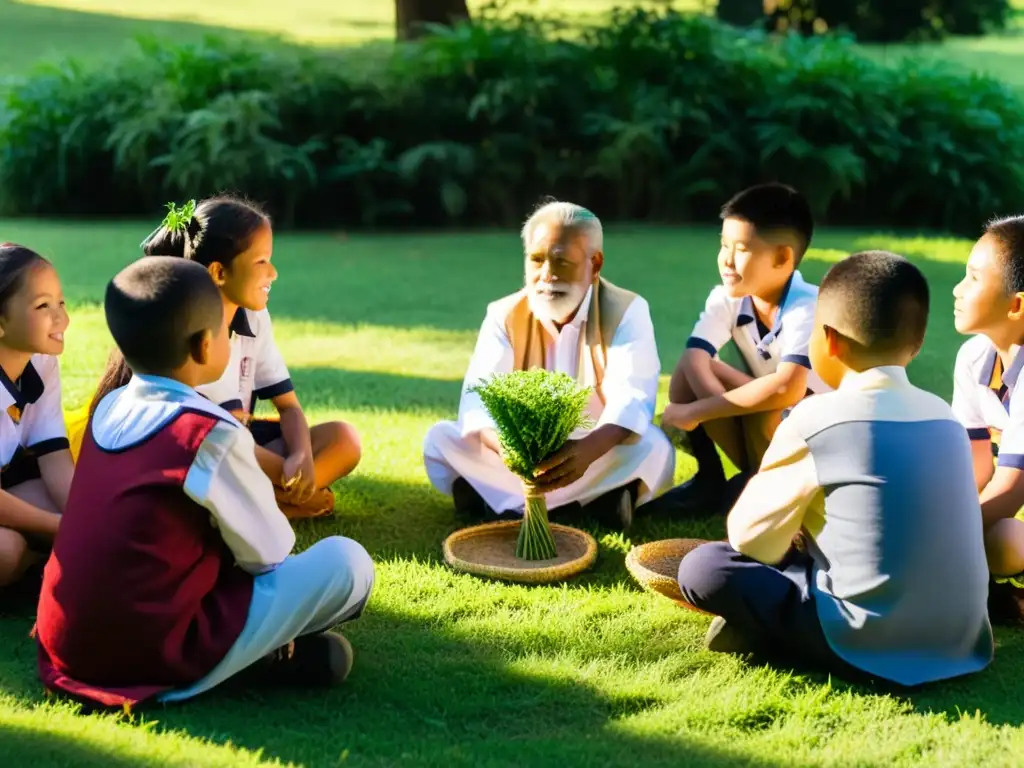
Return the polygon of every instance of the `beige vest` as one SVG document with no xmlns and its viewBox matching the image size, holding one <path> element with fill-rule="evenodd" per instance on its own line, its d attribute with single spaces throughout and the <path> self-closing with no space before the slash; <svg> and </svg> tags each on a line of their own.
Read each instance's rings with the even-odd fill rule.
<svg viewBox="0 0 1024 768">
<path fill-rule="evenodd" d="M 603 278 L 594 280 L 585 331 L 581 338 L 577 378 L 584 386 L 593 386 L 603 405 L 605 400 L 601 387 L 607 363 L 607 349 L 625 313 L 637 295 L 616 286 Z M 522 289 L 516 293 L 493 302 L 488 309 L 500 317 L 504 317 L 504 326 L 513 350 L 513 370 L 528 370 L 534 368 L 546 368 L 545 353 L 545 338 L 547 334 L 540 321 L 535 318 L 530 309 L 526 290 Z M 588 356 L 592 365 L 588 366 L 584 364 Z"/>
</svg>

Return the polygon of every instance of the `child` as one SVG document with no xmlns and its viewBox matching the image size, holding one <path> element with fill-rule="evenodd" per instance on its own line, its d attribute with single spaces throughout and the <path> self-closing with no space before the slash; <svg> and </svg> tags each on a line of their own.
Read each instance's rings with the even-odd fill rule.
<svg viewBox="0 0 1024 768">
<path fill-rule="evenodd" d="M 328 628 L 361 614 L 375 578 L 372 561 L 359 543 L 339 537 L 323 539 L 298 556 L 289 556 L 295 534 L 276 505 L 273 487 L 256 462 L 253 437 L 231 414 L 199 395 L 194 387 L 218 380 L 232 354 L 221 295 L 204 267 L 175 257 L 148 257 L 127 267 L 106 287 L 105 312 L 110 331 L 134 374 L 129 383 L 101 399 L 86 431 L 66 513 L 45 571 L 36 627 L 40 677 L 47 687 L 95 705 L 125 707 L 152 700 L 171 701 L 192 697 L 251 667 L 254 680 L 310 686 L 343 682 L 352 664 L 351 646 Z"/>
<path fill-rule="evenodd" d="M 230 197 L 217 197 L 172 212 L 142 245 L 146 255 L 183 256 L 206 267 L 221 291 L 225 309 L 231 319 L 231 358 L 222 378 L 197 390 L 229 411 L 250 428 L 255 439 L 259 464 L 276 485 L 283 512 L 290 517 L 314 517 L 334 512 L 334 497 L 329 485 L 352 472 L 361 457 L 360 439 L 354 427 L 340 421 L 309 427 L 283 359 L 275 343 L 267 306 L 269 291 L 278 273 L 271 263 L 272 231 L 268 217 L 250 204 Z M 115 357 L 109 364 L 94 402 L 125 381 L 124 368 Z M 251 418 L 258 399 L 270 400 L 279 414 L 279 420 L 270 421 Z"/>
<path fill-rule="evenodd" d="M 60 281 L 53 266 L 39 254 L 22 246 L 6 243 L 0 245 L 0 588 L 15 583 L 40 556 L 38 550 L 46 551 L 57 531 L 71 483 L 74 466 L 70 454 L 61 407 L 61 389 L 57 356 L 64 351 L 64 335 L 69 323 Z"/>
<path fill-rule="evenodd" d="M 969 256 L 964 279 L 954 289 L 954 323 L 960 334 L 978 334 L 962 346 L 957 356 L 954 374 L 953 412 L 967 430 L 971 442 L 974 474 L 980 497 L 989 566 L 997 581 L 1024 588 L 1024 522 L 1019 518 L 1024 499 L 1024 398 L 1016 392 L 1024 357 L 1017 353 L 1024 340 L 1024 215 L 991 222 Z M 997 466 L 993 461 L 993 454 L 998 454 Z"/>
<path fill-rule="evenodd" d="M 725 476 L 716 444 L 744 474 L 756 468 L 784 410 L 796 404 L 808 393 L 828 390 L 810 368 L 807 351 L 818 288 L 805 282 L 797 268 L 813 237 L 813 220 L 808 203 L 797 191 L 780 184 L 766 184 L 744 190 L 725 204 L 720 214 L 723 221 L 718 265 L 723 283 L 712 290 L 670 381 L 669 400 L 661 422 L 666 426 L 688 432 L 691 451 L 699 466 L 694 479 L 668 492 L 657 503 L 677 511 L 713 508 L 727 498 Z M 731 338 L 749 370 L 749 374 L 718 360 L 717 353 Z"/>
<path fill-rule="evenodd" d="M 912 386 L 904 369 L 923 345 L 929 305 L 929 288 L 920 270 L 902 257 L 878 251 L 855 254 L 835 265 L 822 281 L 810 353 L 815 372 L 836 391 L 805 399 L 779 426 L 760 466 L 728 516 L 729 543 L 708 543 L 687 554 L 679 568 L 679 585 L 694 607 L 718 616 L 708 633 L 708 647 L 715 651 L 779 653 L 830 668 L 911 686 L 982 670 L 993 658 L 993 639 L 986 606 L 988 580 L 978 502 L 971 469 L 968 437 L 943 399 Z M 792 539 L 802 530 L 808 555 L 790 548 Z"/>
</svg>

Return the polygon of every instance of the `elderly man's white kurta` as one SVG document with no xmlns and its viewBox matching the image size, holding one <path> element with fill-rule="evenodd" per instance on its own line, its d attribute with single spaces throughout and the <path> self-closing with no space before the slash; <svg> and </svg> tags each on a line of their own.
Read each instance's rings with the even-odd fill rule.
<svg viewBox="0 0 1024 768">
<path fill-rule="evenodd" d="M 669 487 L 673 479 L 675 456 L 673 446 L 661 430 L 652 424 L 660 370 L 660 363 L 648 303 L 637 296 L 628 308 L 608 348 L 606 369 L 602 385 L 605 404 L 595 394 L 587 408 L 597 427 L 611 423 L 626 428 L 637 435 L 598 459 L 579 480 L 546 496 L 550 510 L 572 502 L 585 504 L 610 491 L 640 479 L 637 504 L 643 504 Z M 512 372 L 513 350 L 504 326 L 504 318 L 490 313 L 484 320 L 465 379 L 457 422 L 441 422 L 430 429 L 423 444 L 426 472 L 435 489 L 450 495 L 455 478 L 463 477 L 495 512 L 523 512 L 524 500 L 520 479 L 507 469 L 499 456 L 480 442 L 479 433 L 495 426 L 478 396 L 464 390 L 493 374 Z M 573 321 L 562 328 L 556 339 L 550 339 L 544 356 L 549 369 L 576 377 L 592 291 L 588 291 Z M 588 355 L 583 355 L 583 365 L 593 366 Z M 581 431 L 573 435 L 574 440 L 587 434 Z"/>
</svg>

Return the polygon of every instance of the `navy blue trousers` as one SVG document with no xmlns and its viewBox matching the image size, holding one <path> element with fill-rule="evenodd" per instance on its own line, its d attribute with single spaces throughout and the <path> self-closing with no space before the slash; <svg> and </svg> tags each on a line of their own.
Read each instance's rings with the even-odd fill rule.
<svg viewBox="0 0 1024 768">
<path fill-rule="evenodd" d="M 848 675 L 857 674 L 856 670 L 840 659 L 829 646 L 819 621 L 813 595 L 809 588 L 813 560 L 807 555 L 794 550 L 776 567 L 765 565 L 738 553 L 726 542 L 710 542 L 690 552 L 680 563 L 678 579 L 683 595 L 695 607 L 725 619 L 728 624 L 748 639 L 753 647 L 765 654 Z"/>
</svg>

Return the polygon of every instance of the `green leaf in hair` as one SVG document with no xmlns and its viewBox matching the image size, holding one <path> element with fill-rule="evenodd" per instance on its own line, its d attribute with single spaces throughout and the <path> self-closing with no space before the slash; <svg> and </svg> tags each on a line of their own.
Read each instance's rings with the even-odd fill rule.
<svg viewBox="0 0 1024 768">
<path fill-rule="evenodd" d="M 186 230 L 195 213 L 196 205 L 195 200 L 191 200 L 183 206 L 179 208 L 172 202 L 167 203 L 168 213 L 163 222 L 162 226 L 173 232 Z"/>
</svg>

